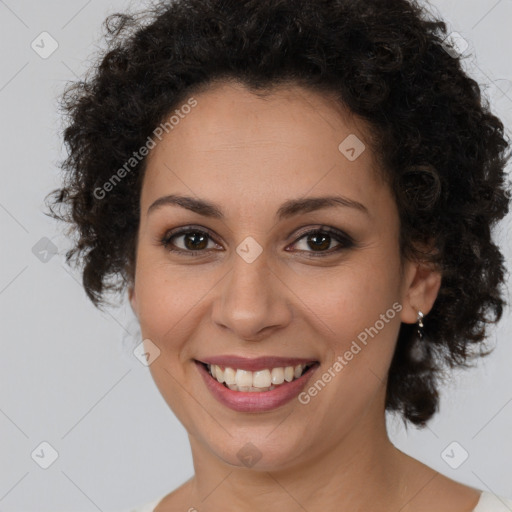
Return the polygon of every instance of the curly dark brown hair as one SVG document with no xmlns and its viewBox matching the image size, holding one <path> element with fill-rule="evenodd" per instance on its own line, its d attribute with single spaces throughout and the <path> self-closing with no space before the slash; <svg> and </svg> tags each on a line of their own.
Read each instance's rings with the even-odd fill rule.
<svg viewBox="0 0 512 512">
<path fill-rule="evenodd" d="M 64 185 L 49 195 L 50 215 L 70 223 L 75 242 L 66 259 L 83 266 L 83 286 L 96 307 L 104 306 L 106 292 L 120 292 L 133 281 L 140 194 L 146 159 L 142 159 L 110 189 L 106 200 L 98 192 L 146 141 L 160 123 L 189 95 L 217 80 L 234 79 L 254 92 L 271 91 L 274 86 L 292 83 L 332 95 L 338 102 L 369 123 L 374 148 L 397 203 L 400 216 L 401 257 L 429 262 L 442 271 L 442 284 L 436 301 L 425 323 L 426 357 L 418 361 L 410 356 L 415 334 L 414 325 L 402 324 L 388 378 L 386 410 L 400 412 L 404 420 L 423 427 L 438 409 L 438 389 L 443 367 L 468 366 L 468 361 L 491 352 L 483 350 L 488 324 L 498 321 L 503 311 L 504 258 L 490 236 L 493 225 L 507 214 L 511 195 L 504 170 L 510 155 L 502 123 L 491 112 L 475 80 L 467 76 L 453 47 L 449 50 L 445 23 L 411 0 L 178 0 L 159 3 L 139 14 L 114 14 L 105 20 L 106 47 L 84 80 L 68 85 L 60 103 L 67 123 L 63 136 L 69 154 L 63 164 Z M 435 250 L 422 251 L 426 243 Z"/>
</svg>

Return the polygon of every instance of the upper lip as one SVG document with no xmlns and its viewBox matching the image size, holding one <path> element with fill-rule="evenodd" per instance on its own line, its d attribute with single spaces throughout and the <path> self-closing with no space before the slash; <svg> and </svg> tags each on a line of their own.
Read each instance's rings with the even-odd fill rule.
<svg viewBox="0 0 512 512">
<path fill-rule="evenodd" d="M 316 363 L 317 361 L 313 359 L 284 357 L 265 356 L 254 358 L 248 358 L 232 355 L 219 355 L 196 360 L 201 363 L 251 371 L 255 371 L 279 367 L 294 366 L 301 364 L 305 365 L 311 363 Z"/>
</svg>

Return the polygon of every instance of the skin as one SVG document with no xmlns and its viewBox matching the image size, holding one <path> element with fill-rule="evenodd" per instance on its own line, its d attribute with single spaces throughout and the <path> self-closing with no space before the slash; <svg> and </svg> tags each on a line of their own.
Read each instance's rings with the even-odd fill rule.
<svg viewBox="0 0 512 512">
<path fill-rule="evenodd" d="M 159 391 L 188 432 L 196 474 L 158 504 L 156 512 L 197 509 L 202 512 L 267 510 L 280 512 L 340 510 L 363 511 L 473 511 L 480 492 L 445 477 L 395 448 L 387 437 L 384 409 L 387 376 L 401 322 L 416 323 L 418 309 L 427 316 L 436 298 L 441 280 L 439 273 L 423 265 L 401 259 L 398 246 L 399 216 L 390 190 L 380 177 L 377 159 L 369 145 L 355 161 L 349 161 L 337 148 L 348 135 L 354 134 L 362 141 L 368 140 L 369 127 L 323 95 L 296 86 L 274 89 L 268 97 L 260 98 L 238 83 L 221 82 L 194 96 L 198 105 L 161 139 L 149 155 L 140 199 L 141 211 L 134 284 L 129 293 L 144 339 L 150 339 L 162 353 L 149 367 Z M 238 413 L 217 402 L 207 389 L 193 361 L 213 355 L 232 354 L 248 357 L 265 355 L 302 357 L 320 361 L 313 382 L 349 349 L 358 334 L 372 325 L 397 302 L 402 308 L 307 406 L 295 400 L 267 413 Z M 361 203 L 368 212 L 349 207 L 333 207 L 302 213 L 277 222 L 274 216 L 281 204 L 290 199 L 338 194 Z M 170 252 L 160 241 L 168 230 L 193 225 L 212 235 L 198 257 Z M 224 212 L 224 219 L 209 218 L 172 204 L 148 210 L 153 201 L 170 194 L 186 195 L 216 203 Z M 302 232 L 323 225 L 347 232 L 355 241 L 355 246 L 341 246 L 334 237 L 323 251 L 330 255 L 307 258 L 318 253 Z M 263 248 L 258 258 L 250 264 L 237 254 L 236 247 L 249 235 Z M 250 441 L 261 452 L 261 458 L 251 469 L 244 466 L 236 453 Z M 191 254 L 194 240 L 179 235 L 173 239 L 174 245 Z"/>
</svg>

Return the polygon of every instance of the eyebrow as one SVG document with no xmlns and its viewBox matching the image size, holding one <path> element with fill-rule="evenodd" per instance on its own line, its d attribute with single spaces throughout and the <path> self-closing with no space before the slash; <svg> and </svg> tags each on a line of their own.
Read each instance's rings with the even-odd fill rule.
<svg viewBox="0 0 512 512">
<path fill-rule="evenodd" d="M 369 215 L 368 209 L 360 202 L 338 195 L 330 196 L 316 197 L 293 199 L 285 201 L 276 212 L 276 216 L 277 220 L 283 220 L 300 214 L 333 207 L 346 207 L 355 209 Z M 178 206 L 203 216 L 218 219 L 224 219 L 224 214 L 219 206 L 211 202 L 193 197 L 173 194 L 161 197 L 153 202 L 149 207 L 147 211 L 148 215 L 164 206 Z"/>
</svg>

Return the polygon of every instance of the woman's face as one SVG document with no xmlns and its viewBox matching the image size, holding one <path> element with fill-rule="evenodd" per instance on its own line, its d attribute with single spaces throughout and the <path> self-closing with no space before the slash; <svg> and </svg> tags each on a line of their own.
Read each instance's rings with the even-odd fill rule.
<svg viewBox="0 0 512 512">
<path fill-rule="evenodd" d="M 354 440 L 382 432 L 386 379 L 401 321 L 416 322 L 416 307 L 427 311 L 434 299 L 416 265 L 399 260 L 399 217 L 390 191 L 378 175 L 378 162 L 366 142 L 365 126 L 319 94 L 298 87 L 276 90 L 264 100 L 241 86 L 224 83 L 194 96 L 194 108 L 184 108 L 149 156 L 141 196 L 141 212 L 134 286 L 129 295 L 149 352 L 158 347 L 160 354 L 149 367 L 160 392 L 189 433 L 194 452 L 242 467 L 253 453 L 259 468 L 281 468 L 328 451 L 348 435 Z M 274 368 L 295 366 L 294 361 L 266 361 L 251 367 L 259 373 L 247 373 L 255 357 L 294 358 L 317 363 L 297 384 L 285 382 L 269 391 L 240 392 L 215 382 L 198 362 L 216 357 L 239 373 L 239 384 L 264 386 L 269 376 L 277 384 L 288 371 Z M 248 363 L 222 361 L 225 355 L 249 359 Z M 337 202 L 311 201 L 323 197 L 340 198 Z M 168 196 L 186 196 L 179 206 Z M 200 209 L 191 205 L 209 203 Z"/>
</svg>

